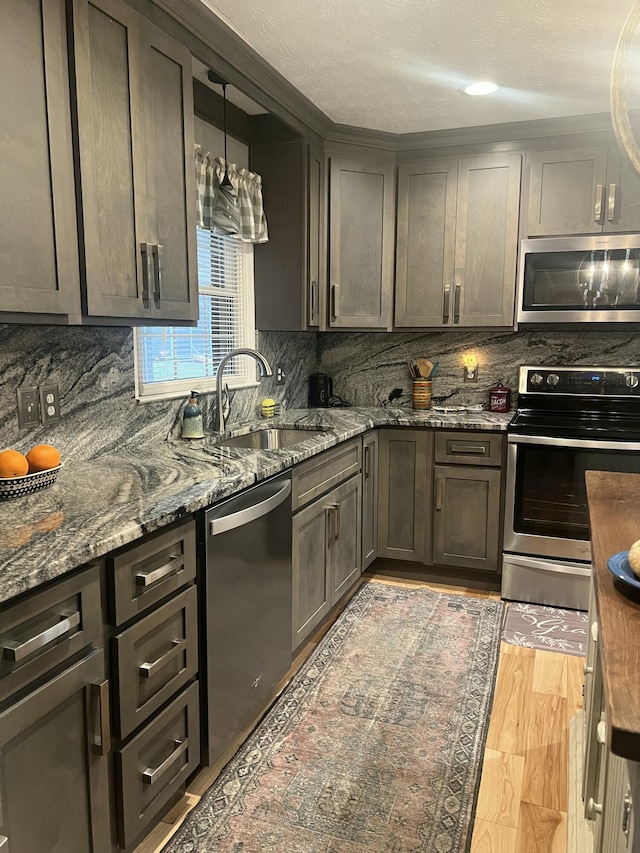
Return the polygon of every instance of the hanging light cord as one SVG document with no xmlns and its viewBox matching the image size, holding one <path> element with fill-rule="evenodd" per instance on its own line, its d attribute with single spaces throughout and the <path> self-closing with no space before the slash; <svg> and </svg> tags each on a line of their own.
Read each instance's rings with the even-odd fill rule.
<svg viewBox="0 0 640 853">
<path fill-rule="evenodd" d="M 226 83 L 222 82 L 223 98 L 223 122 L 224 144 L 225 173 L 220 186 L 228 188 L 232 188 L 232 185 L 228 176 L 227 142 L 226 106 Z"/>
</svg>

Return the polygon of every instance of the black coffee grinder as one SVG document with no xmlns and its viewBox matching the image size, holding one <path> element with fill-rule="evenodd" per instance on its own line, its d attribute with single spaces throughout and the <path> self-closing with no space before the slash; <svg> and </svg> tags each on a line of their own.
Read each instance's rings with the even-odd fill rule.
<svg viewBox="0 0 640 853">
<path fill-rule="evenodd" d="M 333 394 L 332 378 L 328 374 L 316 373 L 309 376 L 309 386 L 308 403 L 309 407 L 328 407 L 330 399 Z"/>
</svg>

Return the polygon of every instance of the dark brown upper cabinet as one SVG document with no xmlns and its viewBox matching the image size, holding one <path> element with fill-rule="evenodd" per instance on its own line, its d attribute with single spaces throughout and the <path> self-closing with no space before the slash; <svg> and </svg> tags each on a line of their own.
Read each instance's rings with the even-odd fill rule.
<svg viewBox="0 0 640 853">
<path fill-rule="evenodd" d="M 606 232 L 622 232 L 640 229 L 640 178 L 614 146 L 594 146 L 535 152 L 528 154 L 529 186 L 526 230 L 527 236 L 541 236 L 587 234 Z"/>
<path fill-rule="evenodd" d="M 119 0 L 73 0 L 73 21 L 79 168 L 84 311 L 88 318 L 118 318 L 149 323 L 188 323 L 198 319 L 195 205 L 195 183 L 191 57 L 189 51 Z"/>
<path fill-rule="evenodd" d="M 399 166 L 395 322 L 397 327 L 489 327 L 512 326 L 513 322 L 520 196 L 521 157 L 517 154 L 488 154 L 470 158 L 415 161 Z"/>
<path fill-rule="evenodd" d="M 391 330 L 393 297 L 393 255 L 395 212 L 395 164 L 391 162 L 369 162 L 330 157 L 329 196 L 329 327 L 380 330 Z"/>
<path fill-rule="evenodd" d="M 282 140 L 256 141 L 251 144 L 251 168 L 262 177 L 264 205 L 270 242 L 257 245 L 254 250 L 256 327 L 260 330 L 294 331 L 323 327 L 326 266 L 325 205 L 325 168 L 324 153 L 321 147 L 307 143 L 305 139 L 299 137 Z"/>
<path fill-rule="evenodd" d="M 68 322 L 80 309 L 72 140 L 67 63 L 67 43 L 64 0 L 22 0 L 0 4 L 0 78 L 2 85 L 0 104 L 0 189 L 4 203 L 0 227 L 0 262 L 2 269 L 0 285 L 0 311 L 25 313 L 27 322 L 32 314 L 48 315 L 52 322 Z"/>
</svg>

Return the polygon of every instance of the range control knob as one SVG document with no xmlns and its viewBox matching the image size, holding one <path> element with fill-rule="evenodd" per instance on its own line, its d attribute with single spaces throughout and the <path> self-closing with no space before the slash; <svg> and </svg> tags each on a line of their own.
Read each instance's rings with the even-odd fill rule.
<svg viewBox="0 0 640 853">
<path fill-rule="evenodd" d="M 625 383 L 628 388 L 635 388 L 638 386 L 639 382 L 638 376 L 632 373 L 630 373 L 625 376 Z"/>
<path fill-rule="evenodd" d="M 552 373 L 547 376 L 547 382 L 550 386 L 554 387 L 558 385 L 560 378 L 558 374 L 557 374 Z"/>
<path fill-rule="evenodd" d="M 538 373 L 533 373 L 535 374 L 531 375 L 530 380 L 531 385 L 535 386 L 539 386 L 543 381 L 543 377 L 542 375 Z"/>
</svg>

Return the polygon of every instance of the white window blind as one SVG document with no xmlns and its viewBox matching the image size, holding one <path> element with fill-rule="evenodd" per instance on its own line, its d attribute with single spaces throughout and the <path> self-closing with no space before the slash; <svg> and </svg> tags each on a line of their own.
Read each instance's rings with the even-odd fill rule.
<svg viewBox="0 0 640 853">
<path fill-rule="evenodd" d="M 231 237 L 216 235 L 207 230 L 198 228 L 197 234 L 199 298 L 199 321 L 197 327 L 142 327 L 135 330 L 137 395 L 139 399 L 156 399 L 182 395 L 193 389 L 200 391 L 214 390 L 217 367 L 223 357 L 235 348 L 255 346 L 253 290 L 253 246 Z M 224 380 L 232 389 L 256 384 L 256 365 L 252 359 L 241 355 L 225 365 Z"/>
</svg>

